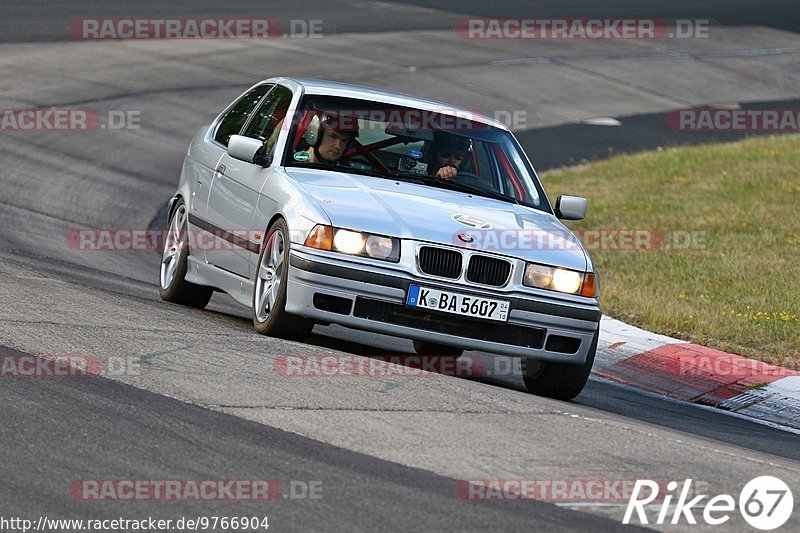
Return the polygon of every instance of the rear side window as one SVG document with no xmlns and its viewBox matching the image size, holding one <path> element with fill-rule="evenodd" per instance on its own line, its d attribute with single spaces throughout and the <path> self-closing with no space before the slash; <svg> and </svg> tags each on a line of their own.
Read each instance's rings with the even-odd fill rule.
<svg viewBox="0 0 800 533">
<path fill-rule="evenodd" d="M 270 85 L 261 85 L 252 89 L 243 95 L 225 114 L 220 121 L 213 139 L 227 147 L 231 135 L 239 134 L 240 131 L 246 120 L 261 99 L 272 86 Z"/>
</svg>

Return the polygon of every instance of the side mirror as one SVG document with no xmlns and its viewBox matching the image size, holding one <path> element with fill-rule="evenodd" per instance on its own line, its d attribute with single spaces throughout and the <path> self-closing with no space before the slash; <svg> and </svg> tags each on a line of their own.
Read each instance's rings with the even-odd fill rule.
<svg viewBox="0 0 800 533">
<path fill-rule="evenodd" d="M 567 220 L 581 220 L 585 218 L 587 210 L 588 202 L 586 198 L 574 196 L 563 195 L 559 195 L 556 202 L 555 211 L 556 216 L 560 219 Z"/>
<path fill-rule="evenodd" d="M 266 156 L 266 145 L 261 141 L 255 139 L 239 135 L 231 135 L 228 145 L 228 154 L 232 157 L 239 160 L 265 167 L 271 166 L 271 158 Z"/>
</svg>

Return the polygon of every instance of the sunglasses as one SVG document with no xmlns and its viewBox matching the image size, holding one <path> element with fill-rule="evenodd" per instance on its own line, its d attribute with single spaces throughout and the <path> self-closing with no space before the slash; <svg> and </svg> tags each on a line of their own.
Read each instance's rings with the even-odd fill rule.
<svg viewBox="0 0 800 533">
<path fill-rule="evenodd" d="M 448 158 L 453 157 L 459 160 L 463 160 L 465 156 L 465 152 L 461 151 L 449 151 L 445 150 L 439 152 L 439 156 L 443 158 Z"/>
</svg>

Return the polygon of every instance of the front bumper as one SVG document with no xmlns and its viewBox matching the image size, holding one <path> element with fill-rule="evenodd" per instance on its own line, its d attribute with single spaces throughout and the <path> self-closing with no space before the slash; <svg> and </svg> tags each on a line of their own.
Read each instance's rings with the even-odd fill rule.
<svg viewBox="0 0 800 533">
<path fill-rule="evenodd" d="M 536 296 L 519 293 L 508 294 L 484 289 L 468 288 L 373 265 L 364 265 L 294 248 L 290 253 L 286 311 L 323 322 L 335 323 L 354 328 L 418 340 L 424 340 L 469 350 L 477 350 L 513 356 L 581 365 L 585 362 L 593 339 L 598 330 L 601 313 L 597 306 L 551 301 Z M 511 300 L 508 323 L 502 323 L 407 307 L 405 303 L 408 286 L 415 284 L 490 298 Z"/>
</svg>

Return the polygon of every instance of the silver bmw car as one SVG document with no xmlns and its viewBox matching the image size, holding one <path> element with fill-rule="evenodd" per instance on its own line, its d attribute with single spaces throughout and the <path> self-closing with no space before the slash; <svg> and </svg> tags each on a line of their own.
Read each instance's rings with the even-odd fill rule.
<svg viewBox="0 0 800 533">
<path fill-rule="evenodd" d="M 563 195 L 551 206 L 533 167 L 513 135 L 502 123 L 474 112 L 435 101 L 375 89 L 317 80 L 277 77 L 258 82 L 193 137 L 185 158 L 177 192 L 169 201 L 169 224 L 160 270 L 160 295 L 166 301 L 203 308 L 214 291 L 223 291 L 251 310 L 255 330 L 267 335 L 298 339 L 309 333 L 315 323 L 334 324 L 412 339 L 419 355 L 455 358 L 465 350 L 478 350 L 522 358 L 524 379 L 529 392 L 562 399 L 574 398 L 586 384 L 594 360 L 601 316 L 596 273 L 583 245 L 558 219 L 576 220 L 585 217 L 587 200 Z"/>
</svg>

